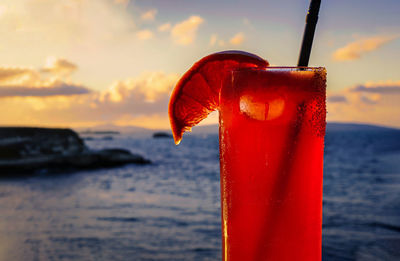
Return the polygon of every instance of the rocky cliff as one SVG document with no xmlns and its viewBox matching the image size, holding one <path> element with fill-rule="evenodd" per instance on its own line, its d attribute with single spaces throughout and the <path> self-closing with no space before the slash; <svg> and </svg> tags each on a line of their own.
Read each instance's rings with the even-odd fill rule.
<svg viewBox="0 0 400 261">
<path fill-rule="evenodd" d="M 75 132 L 70 129 L 40 128 L 20 127 L 2 127 L 0 130 L 0 175 L 6 175 L 17 172 L 24 173 L 31 173 L 41 169 L 80 169 L 108 167 L 116 166 L 129 163 L 144 164 L 150 163 L 150 161 L 137 154 L 133 154 L 126 150 L 118 149 L 91 150 L 85 145 L 83 140 Z"/>
</svg>

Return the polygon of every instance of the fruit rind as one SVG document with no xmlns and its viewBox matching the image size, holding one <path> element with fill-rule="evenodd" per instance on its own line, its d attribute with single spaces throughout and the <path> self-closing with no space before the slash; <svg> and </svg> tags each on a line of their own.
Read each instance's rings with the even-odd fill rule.
<svg viewBox="0 0 400 261">
<path fill-rule="evenodd" d="M 225 73 L 233 69 L 252 67 L 259 67 L 264 68 L 269 65 L 267 61 L 256 55 L 246 52 L 234 50 L 230 50 L 211 54 L 201 59 L 192 66 L 181 78 L 176 85 L 171 95 L 169 106 L 169 116 L 174 140 L 176 145 L 180 143 L 183 133 L 187 131 L 191 131 L 191 128 L 207 117 L 209 113 L 218 109 L 219 103 L 218 98 L 221 86 L 222 78 Z M 199 100 L 186 93 L 200 91 L 192 88 L 205 87 L 208 89 L 202 89 L 209 92 L 205 100 Z M 213 66 L 217 67 L 221 71 L 214 72 L 206 69 Z M 202 77 L 204 82 L 198 87 Z M 184 108 L 179 111 L 179 106 L 183 106 Z M 197 76 L 198 80 L 193 78 Z"/>
</svg>

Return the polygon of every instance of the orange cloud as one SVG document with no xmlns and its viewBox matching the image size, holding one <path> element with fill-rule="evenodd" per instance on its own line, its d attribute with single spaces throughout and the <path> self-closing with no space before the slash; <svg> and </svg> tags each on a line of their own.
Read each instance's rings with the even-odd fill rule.
<svg viewBox="0 0 400 261">
<path fill-rule="evenodd" d="M 44 72 L 48 72 L 61 75 L 69 75 L 74 72 L 78 69 L 77 65 L 63 58 L 49 57 L 46 62 L 45 66 L 43 67 L 41 71 Z"/>
<path fill-rule="evenodd" d="M 178 77 L 174 74 L 167 75 L 161 72 L 149 72 L 143 74 L 137 78 L 133 78 L 122 81 L 117 81 L 112 84 L 109 89 L 99 93 L 99 97 L 95 99 L 99 104 L 104 103 L 127 103 L 133 102 L 137 104 L 149 104 L 158 102 L 167 98 L 169 99 L 169 95 Z"/>
<path fill-rule="evenodd" d="M 0 67 L 0 84 L 8 84 L 18 80 L 24 77 L 32 77 L 37 76 L 37 73 L 32 69 L 27 68 L 9 67 Z"/>
<path fill-rule="evenodd" d="M 163 24 L 158 27 L 158 31 L 163 32 L 167 32 L 171 30 L 171 24 L 169 23 L 165 23 Z"/>
<path fill-rule="evenodd" d="M 118 125 L 134 125 L 152 128 L 169 128 L 167 110 L 170 94 L 178 78 L 177 74 L 168 74 L 161 72 L 147 72 L 137 77 L 116 81 L 103 91 L 83 92 L 79 95 L 67 95 L 70 88 L 62 95 L 51 96 L 42 89 L 34 90 L 19 90 L 20 92 L 37 91 L 29 97 L 25 97 L 24 94 L 13 96 L 2 95 L 1 86 L 0 91 L 1 100 L 0 109 L 4 114 L 0 119 L 0 125 L 30 125 L 84 127 L 110 123 Z M 398 101 L 400 97 L 400 92 L 382 91 L 382 87 L 400 88 L 400 82 L 391 81 L 378 83 L 367 83 L 357 86 L 365 86 L 365 88 L 350 87 L 338 93 L 332 93 L 328 95 L 328 121 L 341 121 L 362 122 L 396 126 L 400 127 L 400 105 Z M 62 87 L 55 89 L 58 94 L 62 93 Z M 381 90 L 378 92 L 370 90 Z M 215 118 L 212 122 L 216 122 Z"/>
<path fill-rule="evenodd" d="M 400 98 L 400 82 L 388 81 L 386 82 L 371 82 L 347 88 L 340 92 L 329 94 L 327 98 L 328 120 L 333 121 L 363 122 L 367 123 L 376 124 L 388 125 L 400 127 L 400 105 L 398 101 Z"/>
<path fill-rule="evenodd" d="M 363 55 L 366 53 L 371 52 L 377 49 L 399 37 L 400 36 L 396 36 L 390 35 L 392 36 L 377 36 L 366 38 L 361 39 L 354 42 L 350 43 L 343 47 L 335 51 L 332 56 L 334 60 L 339 61 L 346 61 L 359 59 Z"/>
<path fill-rule="evenodd" d="M 144 21 L 154 21 L 155 19 L 155 17 L 158 11 L 156 9 L 153 9 L 149 10 L 141 15 L 141 19 Z"/>
<path fill-rule="evenodd" d="M 214 46 L 218 44 L 221 47 L 225 46 L 225 41 L 221 39 L 220 40 L 217 34 L 212 34 L 210 38 L 209 44 L 210 46 Z"/>
<path fill-rule="evenodd" d="M 400 94 L 400 81 L 396 82 L 388 81 L 389 82 L 373 83 L 367 83 L 363 85 L 358 85 L 349 89 L 352 92 L 356 92 L 384 94 Z"/>
<path fill-rule="evenodd" d="M 180 45 L 187 45 L 193 43 L 194 40 L 196 36 L 197 31 L 199 27 L 204 21 L 204 19 L 199 16 L 192 16 L 187 19 L 177 24 L 172 28 L 171 32 L 174 42 Z"/>
<path fill-rule="evenodd" d="M 16 96 L 21 97 L 44 96 L 58 96 L 75 95 L 86 94 L 91 92 L 89 89 L 83 86 L 64 82 L 60 81 L 53 81 L 48 83 L 41 86 L 0 86 L 0 97 L 11 97 Z"/>
<path fill-rule="evenodd" d="M 238 33 L 232 37 L 229 41 L 232 45 L 238 45 L 242 44 L 245 39 L 244 33 L 240 32 Z"/>
<path fill-rule="evenodd" d="M 54 96 L 59 95 L 59 96 L 83 94 L 91 92 L 89 89 L 84 86 L 64 80 L 62 76 L 70 75 L 73 71 L 77 70 L 77 66 L 65 59 L 52 58 L 47 60 L 45 67 L 41 70 L 36 70 L 32 68 L 12 67 L 0 67 L 0 98 L 9 97 L 45 96 Z M 43 77 L 39 72 L 50 72 L 56 76 L 54 77 Z"/>
<path fill-rule="evenodd" d="M 345 95 L 328 95 L 327 100 L 328 103 L 347 103 L 348 101 Z"/>
<path fill-rule="evenodd" d="M 244 42 L 245 38 L 245 35 L 241 32 L 240 32 L 236 34 L 231 38 L 230 38 L 228 42 L 232 45 L 240 45 Z M 226 42 L 224 40 L 219 38 L 217 34 L 212 34 L 210 38 L 209 45 L 212 46 L 218 45 L 222 47 L 225 46 Z"/>
<path fill-rule="evenodd" d="M 214 46 L 217 42 L 218 38 L 217 34 L 212 34 L 214 35 L 211 35 L 209 43 L 210 46 Z"/>
<path fill-rule="evenodd" d="M 172 74 L 166 74 L 162 72 L 149 72 L 143 74 L 138 77 L 114 82 L 108 89 L 98 92 L 93 91 L 79 95 L 67 96 L 31 95 L 31 97 L 20 97 L 24 95 L 9 97 L 4 97 L 1 99 L 0 108 L 6 115 L 0 118 L 0 125 L 25 125 L 70 126 L 76 127 L 83 126 L 93 126 L 99 124 L 111 123 L 121 125 L 129 125 L 133 124 L 144 127 L 157 128 L 169 128 L 167 110 L 170 94 L 178 78 L 178 75 Z"/>
</svg>

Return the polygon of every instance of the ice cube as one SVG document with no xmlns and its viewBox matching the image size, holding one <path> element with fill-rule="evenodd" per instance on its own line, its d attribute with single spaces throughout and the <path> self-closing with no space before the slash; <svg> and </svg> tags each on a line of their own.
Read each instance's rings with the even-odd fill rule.
<svg viewBox="0 0 400 261">
<path fill-rule="evenodd" d="M 285 103 L 283 99 L 279 97 L 268 100 L 260 100 L 260 99 L 250 95 L 244 95 L 240 97 L 239 104 L 241 112 L 249 117 L 253 119 L 260 120 L 273 120 L 277 118 L 282 115 L 283 111 L 284 111 Z"/>
</svg>

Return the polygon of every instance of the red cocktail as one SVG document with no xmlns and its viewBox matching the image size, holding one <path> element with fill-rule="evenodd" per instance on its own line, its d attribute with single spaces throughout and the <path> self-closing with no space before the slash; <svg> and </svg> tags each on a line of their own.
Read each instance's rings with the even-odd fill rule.
<svg viewBox="0 0 400 261">
<path fill-rule="evenodd" d="M 222 212 L 223 260 L 317 260 L 321 260 L 322 196 L 323 151 L 325 128 L 325 104 L 326 72 L 324 68 L 268 67 L 264 69 L 245 69 L 233 71 L 222 86 L 219 103 L 220 123 L 221 194 Z"/>
</svg>

